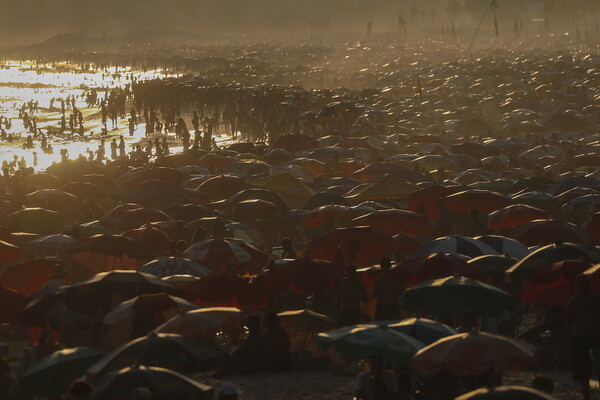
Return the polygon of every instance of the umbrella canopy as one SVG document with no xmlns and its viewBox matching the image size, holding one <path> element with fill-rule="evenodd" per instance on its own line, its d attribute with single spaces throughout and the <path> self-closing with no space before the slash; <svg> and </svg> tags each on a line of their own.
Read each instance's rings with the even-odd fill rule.
<svg viewBox="0 0 600 400">
<path fill-rule="evenodd" d="M 225 271 L 230 264 L 241 264 L 250 262 L 252 258 L 250 254 L 235 241 L 228 239 L 208 239 L 193 245 L 185 251 L 184 255 L 188 259 L 196 261 L 207 266 L 214 271 Z"/>
<path fill-rule="evenodd" d="M 363 211 L 357 208 L 339 205 L 326 205 L 311 210 L 304 213 L 302 217 L 304 226 L 308 228 L 319 228 L 324 226 L 328 226 L 332 228 L 350 225 L 352 219 L 363 214 Z"/>
<path fill-rule="evenodd" d="M 436 231 L 428 218 L 418 213 L 404 210 L 381 210 L 353 219 L 352 226 L 369 226 L 379 231 L 393 235 L 402 233 L 414 236 L 430 236 Z"/>
<path fill-rule="evenodd" d="M 479 316 L 499 316 L 503 311 L 511 309 L 514 305 L 513 299 L 508 293 L 489 284 L 458 276 L 452 276 L 445 278 L 424 282 L 406 290 L 400 299 L 400 305 L 403 309 L 414 312 L 420 312 L 424 310 L 433 315 L 448 317 L 462 317 L 465 313 L 470 312 Z"/>
<path fill-rule="evenodd" d="M 536 356 L 536 349 L 528 344 L 514 339 L 481 332 L 482 333 L 464 333 L 444 338 L 420 350 L 411 361 L 411 368 L 421 374 L 434 375 L 444 368 L 452 374 L 460 376 L 472 376 L 484 374 L 491 370 L 498 372 L 516 371 L 525 370 L 533 366 Z"/>
<path fill-rule="evenodd" d="M 140 272 L 156 276 L 162 278 L 174 275 L 189 275 L 201 278 L 209 275 L 213 272 L 211 270 L 199 264 L 184 258 L 170 257 L 163 257 L 155 259 L 144 265 L 139 270 Z"/>
<path fill-rule="evenodd" d="M 93 381 L 94 385 L 101 388 L 93 395 L 91 400 L 111 400 L 115 399 L 128 398 L 135 389 L 143 387 L 149 389 L 153 399 L 210 400 L 214 398 L 213 389 L 209 386 L 204 385 L 176 372 L 163 368 L 135 365 L 111 373 L 99 379 Z"/>
<path fill-rule="evenodd" d="M 345 355 L 356 358 L 362 358 L 379 357 L 395 365 L 406 365 L 411 358 L 419 349 L 423 348 L 423 344 L 419 341 L 408 335 L 399 332 L 384 325 L 357 325 L 338 329 L 324 333 L 319 333 L 317 340 L 317 344 L 323 348 L 335 347 L 336 350 Z"/>
<path fill-rule="evenodd" d="M 596 244 L 596 239 L 582 229 L 571 223 L 563 221 L 553 220 L 535 220 L 512 228 L 505 233 L 506 236 L 513 238 L 527 246 L 546 245 L 560 241 L 565 242 L 589 244 Z"/>
<path fill-rule="evenodd" d="M 511 205 L 512 201 L 507 197 L 499 193 L 485 190 L 472 189 L 447 196 L 444 200 L 444 204 L 448 210 L 461 214 L 468 214 L 471 209 L 475 209 L 484 214 L 488 214 Z"/>
<path fill-rule="evenodd" d="M 136 339 L 118 348 L 107 354 L 90 367 L 87 371 L 87 375 L 91 377 L 98 377 L 113 371 L 117 371 L 135 363 L 143 365 L 167 368 L 179 372 L 187 373 L 200 370 L 210 370 L 219 366 L 222 354 L 218 351 L 190 338 L 172 334 L 152 334 Z"/>
<path fill-rule="evenodd" d="M 578 260 L 565 260 L 553 264 L 528 277 L 522 290 L 521 299 L 526 303 L 542 305 L 547 307 L 556 306 L 564 307 L 573 296 L 579 292 L 575 281 L 577 277 L 592 267 L 592 264 L 586 261 Z"/>
<path fill-rule="evenodd" d="M 510 268 L 516 264 L 519 260 L 506 255 L 486 255 L 482 256 L 476 257 L 467 261 L 468 264 L 472 265 L 491 276 L 499 278 L 497 280 L 503 281 L 505 272 Z"/>
<path fill-rule="evenodd" d="M 501 231 L 512 228 L 525 223 L 535 220 L 548 218 L 548 213 L 541 209 L 522 204 L 516 204 L 498 210 L 493 212 L 489 215 L 488 228 L 495 231 Z"/>
<path fill-rule="evenodd" d="M 267 304 L 265 296 L 254 286 L 244 279 L 236 276 L 232 276 L 224 273 L 217 273 L 201 279 L 189 285 L 184 288 L 184 298 L 196 304 L 203 305 L 233 307 L 255 309 L 262 309 L 266 308 Z"/>
<path fill-rule="evenodd" d="M 31 241 L 28 246 L 30 250 L 37 253 L 46 254 L 51 254 L 56 255 L 64 251 L 74 245 L 77 241 L 76 239 L 70 236 L 63 234 L 54 234 L 40 237 Z M 0 241 L 0 246 L 2 243 Z"/>
<path fill-rule="evenodd" d="M 512 197 L 512 201 L 515 203 L 522 204 L 542 210 L 551 211 L 557 208 L 558 204 L 557 198 L 548 193 L 540 191 L 531 191 L 519 194 Z"/>
<path fill-rule="evenodd" d="M 275 204 L 265 200 L 255 199 L 245 200 L 235 204 L 233 210 L 233 219 L 240 222 L 249 223 L 253 223 L 261 219 L 272 217 L 275 213 L 280 212 L 280 208 Z"/>
<path fill-rule="evenodd" d="M 298 310 L 282 312 L 278 314 L 282 328 L 285 329 L 290 337 L 292 352 L 301 352 L 308 351 L 317 356 L 320 354 L 316 344 L 317 333 L 331 330 L 337 324 L 330 317 L 306 309 L 304 310 Z"/>
<path fill-rule="evenodd" d="M 213 339 L 215 332 L 219 329 L 224 331 L 240 329 L 246 317 L 246 313 L 237 308 L 231 307 L 209 307 L 189 311 L 173 318 L 155 330 L 158 333 L 165 333 L 178 334 L 187 337 L 194 338 L 203 342 L 207 342 Z"/>
<path fill-rule="evenodd" d="M 150 250 L 153 255 L 160 256 L 166 254 L 173 248 L 174 242 L 169 238 L 168 234 L 152 225 L 144 225 L 143 227 L 123 232 L 123 236 L 131 239 L 141 245 Z"/>
<path fill-rule="evenodd" d="M 161 293 L 153 294 L 141 295 L 124 302 L 112 309 L 101 321 L 106 325 L 112 325 L 129 318 L 134 318 L 136 314 L 142 313 L 152 319 L 155 328 L 177 315 L 197 308 L 197 306 L 180 298 Z"/>
<path fill-rule="evenodd" d="M 424 208 L 426 214 L 431 220 L 439 220 L 439 212 L 438 201 L 460 190 L 455 187 L 448 187 L 437 184 L 433 184 L 431 185 L 412 193 L 409 196 L 408 206 L 411 211 L 418 212 L 420 208 Z"/>
<path fill-rule="evenodd" d="M 567 260 L 581 260 L 593 263 L 600 263 L 600 249 L 593 246 L 569 243 L 559 243 L 561 242 L 545 246 L 536 250 L 513 266 L 507 272 L 513 282 L 522 282 L 529 276 L 556 262 Z"/>
<path fill-rule="evenodd" d="M 458 397 L 454 400 L 558 400 L 558 398 L 544 392 L 532 388 L 519 386 L 499 386 L 501 387 L 487 388 L 481 388 Z"/>
<path fill-rule="evenodd" d="M 457 274 L 463 276 L 482 281 L 490 281 L 490 277 L 482 271 L 476 268 L 471 266 L 465 261 L 454 256 L 442 253 L 437 253 L 426 256 L 417 257 L 395 266 L 390 270 L 389 277 L 393 279 L 398 279 L 407 287 L 413 286 L 421 282 Z"/>
<path fill-rule="evenodd" d="M 61 230 L 65 219 L 64 216 L 56 212 L 42 208 L 25 208 L 8 215 L 8 218 L 16 222 L 22 231 L 41 234 L 51 234 L 56 233 Z"/>
<path fill-rule="evenodd" d="M 290 289 L 302 292 L 310 292 L 327 289 L 331 289 L 335 288 L 337 278 L 341 271 L 335 271 L 331 263 L 321 260 L 314 260 L 307 258 L 303 258 L 295 260 L 283 260 L 270 266 L 264 283 L 264 289 L 272 294 L 282 293 Z"/>
<path fill-rule="evenodd" d="M 347 193 L 346 197 L 350 200 L 355 201 L 377 200 L 390 199 L 406 199 L 412 193 L 416 192 L 419 188 L 415 185 L 393 175 L 387 175 L 366 185 L 358 186 Z"/>
<path fill-rule="evenodd" d="M 458 236 L 451 236 L 447 237 L 442 237 L 425 244 L 412 254 L 411 257 L 419 257 L 437 253 L 459 254 L 471 257 L 475 257 L 483 255 L 498 254 L 492 247 L 485 243 L 468 237 Z"/>
<path fill-rule="evenodd" d="M 504 254 L 513 257 L 517 259 L 521 259 L 527 256 L 530 252 L 527 247 L 515 240 L 501 236 L 491 235 L 487 235 L 483 236 L 480 236 L 473 238 L 479 241 L 486 243 L 500 254 Z"/>
<path fill-rule="evenodd" d="M 218 175 L 207 180 L 200 184 L 197 188 L 200 192 L 207 194 L 212 201 L 216 201 L 226 199 L 249 187 L 242 178 L 232 175 Z"/>
<path fill-rule="evenodd" d="M 137 269 L 142 266 L 145 262 L 153 258 L 151 252 L 144 246 L 123 235 L 100 234 L 81 240 L 68 249 L 71 254 L 72 259 L 88 268 L 91 272 L 96 273 L 109 271 L 117 268 L 122 269 Z"/>
<path fill-rule="evenodd" d="M 443 338 L 457 334 L 455 330 L 446 325 L 439 322 L 424 318 L 410 318 L 399 322 L 387 321 L 376 323 L 379 325 L 387 325 L 389 329 L 392 329 L 411 336 L 418 340 L 426 345 L 433 343 Z"/>
<path fill-rule="evenodd" d="M 356 252 L 355 259 L 351 262 L 359 266 L 366 267 L 378 263 L 384 257 L 390 258 L 394 251 L 394 242 L 392 236 L 376 230 L 370 227 L 353 227 L 351 228 L 342 228 L 326 234 L 308 243 L 306 253 L 308 258 L 315 259 L 332 260 L 337 248 L 340 247 L 345 251 L 351 250 Z"/>
<path fill-rule="evenodd" d="M 28 299 L 23 295 L 13 290 L 8 289 L 0 285 L 0 303 L 2 306 L 0 309 L 0 324 L 8 323 L 13 324 L 19 324 L 21 316 L 21 314 L 28 304 Z"/>
<path fill-rule="evenodd" d="M 16 291 L 25 296 L 30 296 L 42 290 L 47 283 L 55 277 L 62 274 L 63 271 L 62 262 L 56 258 L 38 258 L 11 265 L 0 275 L 0 284 L 6 287 Z"/>
<path fill-rule="evenodd" d="M 4 263 L 8 263 L 13 262 L 17 260 L 22 257 L 22 252 L 21 248 L 10 243 L 4 241 L 0 241 L 0 262 Z"/>
<path fill-rule="evenodd" d="M 28 369 L 18 380 L 11 390 L 11 396 L 14 398 L 27 398 L 33 396 L 40 398 L 51 398 L 59 396 L 66 393 L 71 382 L 80 377 L 84 371 L 101 358 L 104 353 L 90 348 L 80 347 L 59 350 L 45 357 Z"/>
</svg>

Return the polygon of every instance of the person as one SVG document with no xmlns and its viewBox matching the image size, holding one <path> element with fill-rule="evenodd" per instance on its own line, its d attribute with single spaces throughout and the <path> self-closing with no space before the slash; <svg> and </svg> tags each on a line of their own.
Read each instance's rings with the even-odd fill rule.
<svg viewBox="0 0 600 400">
<path fill-rule="evenodd" d="M 349 265 L 346 271 L 346 276 L 339 281 L 338 288 L 339 309 L 340 309 L 338 322 L 340 326 L 347 326 L 357 324 L 361 322 L 362 313 L 360 307 L 360 302 L 367 302 L 366 288 L 364 284 L 357 274 L 357 267 L 354 265 Z"/>
<path fill-rule="evenodd" d="M 572 336 L 573 376 L 574 380 L 579 382 L 581 390 L 584 400 L 590 400 L 591 396 L 589 380 L 592 378 L 592 361 L 590 355 L 591 350 L 600 346 L 600 296 L 591 290 L 590 279 L 588 275 L 579 275 L 576 280 L 578 292 L 568 303 L 566 309 L 566 323 L 570 327 Z"/>
<path fill-rule="evenodd" d="M 545 393 L 552 395 L 554 391 L 554 383 L 552 379 L 544 375 L 536 374 L 532 380 L 532 384 L 533 388 Z"/>
<path fill-rule="evenodd" d="M 0 357 L 0 400 L 7 400 L 11 399 L 9 392 L 15 381 L 11 368 L 6 359 Z"/>
<path fill-rule="evenodd" d="M 397 391 L 397 376 L 391 371 L 384 368 L 383 362 L 380 357 L 376 357 L 364 363 L 365 370 L 358 375 L 355 382 L 355 398 L 359 400 L 382 400 L 395 398 Z"/>
<path fill-rule="evenodd" d="M 239 392 L 237 388 L 234 384 L 230 383 L 225 383 L 220 386 L 218 390 L 217 396 L 217 400 L 238 400 L 239 398 Z"/>
<path fill-rule="evenodd" d="M 403 290 L 402 286 L 395 280 L 389 278 L 389 271 L 391 267 L 391 261 L 387 258 L 385 258 L 380 261 L 381 270 L 375 279 L 374 288 L 374 297 L 378 300 L 375 313 L 375 320 L 377 321 L 398 319 L 400 310 L 399 308 L 398 300 Z"/>
<path fill-rule="evenodd" d="M 266 347 L 261 333 L 260 318 L 256 314 L 248 317 L 247 323 L 248 331 L 248 335 L 237 350 L 232 355 L 233 366 L 239 373 L 246 374 L 263 371 L 265 366 L 265 356 L 264 352 Z"/>
<path fill-rule="evenodd" d="M 271 312 L 266 315 L 265 320 L 266 328 L 263 334 L 263 340 L 266 347 L 266 352 L 265 356 L 267 360 L 267 368 L 269 371 L 278 372 L 289 370 L 291 362 L 290 357 L 291 342 L 288 333 L 280 325 L 280 321 L 278 316 L 275 312 Z"/>
<path fill-rule="evenodd" d="M 486 234 L 486 225 L 484 221 L 480 217 L 480 211 L 477 209 L 470 209 L 468 215 L 467 228 L 466 235 L 471 237 L 478 236 Z"/>
<path fill-rule="evenodd" d="M 67 400 L 85 400 L 89 399 L 93 391 L 93 388 L 90 383 L 80 380 L 75 380 L 69 387 Z"/>
<path fill-rule="evenodd" d="M 293 248 L 291 240 L 289 238 L 285 238 L 281 240 L 282 253 L 281 258 L 284 259 L 296 259 L 296 253 Z"/>
</svg>

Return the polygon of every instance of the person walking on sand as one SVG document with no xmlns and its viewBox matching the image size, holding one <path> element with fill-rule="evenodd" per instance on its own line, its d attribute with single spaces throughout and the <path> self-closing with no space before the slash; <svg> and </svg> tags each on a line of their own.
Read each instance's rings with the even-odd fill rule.
<svg viewBox="0 0 600 400">
<path fill-rule="evenodd" d="M 580 275 L 576 281 L 579 293 L 572 298 L 567 305 L 566 310 L 566 321 L 571 330 L 572 336 L 573 378 L 579 382 L 583 398 L 586 400 L 591 400 L 590 380 L 593 376 L 592 363 L 590 355 L 590 351 L 600 346 L 600 296 L 592 291 L 590 285 L 590 278 L 586 275 Z"/>
</svg>

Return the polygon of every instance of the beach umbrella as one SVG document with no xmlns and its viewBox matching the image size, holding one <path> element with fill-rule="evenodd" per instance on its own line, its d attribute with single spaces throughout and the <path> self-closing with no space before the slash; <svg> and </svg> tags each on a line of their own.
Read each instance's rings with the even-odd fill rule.
<svg viewBox="0 0 600 400">
<path fill-rule="evenodd" d="M 215 349 L 201 343 L 194 339 L 172 334 L 158 334 L 152 333 L 147 336 L 136 339 L 117 348 L 101 358 L 88 369 L 86 374 L 90 377 L 96 378 L 109 372 L 116 371 L 136 363 L 142 365 L 167 368 L 177 372 L 188 373 L 196 371 L 216 369 L 220 364 L 222 353 Z"/>
<path fill-rule="evenodd" d="M 111 225 L 121 230 L 135 229 L 154 222 L 171 221 L 171 218 L 164 212 L 151 208 L 145 208 L 141 207 L 139 208 L 131 209 L 123 212 L 120 219 L 113 221 Z"/>
<path fill-rule="evenodd" d="M 498 254 L 492 247 L 485 243 L 472 238 L 453 235 L 455 236 L 444 237 L 438 238 L 425 244 L 412 254 L 410 258 L 425 256 L 438 253 L 458 254 L 470 257 L 474 257 L 483 255 Z"/>
<path fill-rule="evenodd" d="M 265 296 L 254 286 L 244 279 L 236 276 L 232 276 L 224 273 L 216 273 L 208 276 L 186 286 L 183 291 L 186 299 L 196 304 L 206 306 L 216 306 L 233 307 L 253 309 L 266 309 L 267 303 Z"/>
<path fill-rule="evenodd" d="M 130 189 L 125 196 L 126 201 L 139 204 L 149 208 L 164 209 L 183 198 L 198 195 L 198 193 L 184 188 L 175 183 L 163 180 L 151 179 L 143 182 Z"/>
<path fill-rule="evenodd" d="M 471 209 L 475 209 L 484 214 L 488 214 L 511 205 L 512 201 L 507 197 L 499 193 L 485 190 L 472 189 L 448 195 L 444 200 L 444 204 L 448 210 L 461 214 L 468 214 Z"/>
<path fill-rule="evenodd" d="M 436 170 L 441 168 L 447 170 L 456 170 L 459 164 L 446 156 L 430 154 L 428 155 L 424 155 L 416 158 L 409 163 L 412 165 L 418 165 L 419 167 L 428 171 Z"/>
<path fill-rule="evenodd" d="M 74 245 L 77 241 L 76 239 L 68 235 L 62 234 L 46 235 L 33 240 L 29 244 L 29 249 L 34 252 L 39 253 L 48 254 L 52 254 L 56 255 L 64 251 Z"/>
<path fill-rule="evenodd" d="M 173 247 L 174 243 L 167 234 L 163 230 L 159 229 L 152 225 L 144 225 L 143 227 L 123 232 L 123 236 L 133 240 L 135 242 L 150 250 L 153 255 L 160 256 L 167 254 Z"/>
<path fill-rule="evenodd" d="M 539 191 L 531 191 L 516 195 L 512 197 L 513 202 L 519 204 L 524 204 L 529 206 L 547 211 L 553 210 L 558 206 L 558 202 L 556 198 L 550 194 L 545 192 Z"/>
<path fill-rule="evenodd" d="M 370 227 L 352 227 L 337 229 L 322 236 L 308 243 L 306 254 L 308 258 L 315 259 L 332 260 L 337 248 L 340 247 L 345 251 L 350 247 L 354 245 L 358 246 L 358 251 L 352 263 L 364 267 L 379 263 L 382 258 L 390 258 L 394 252 L 394 244 L 392 236 L 376 230 Z"/>
<path fill-rule="evenodd" d="M 184 256 L 188 259 L 199 262 L 200 264 L 208 266 L 211 270 L 216 271 L 226 270 L 230 264 L 241 264 L 250 262 L 252 259 L 251 255 L 235 241 L 230 239 L 208 239 L 193 245 L 185 251 Z"/>
<path fill-rule="evenodd" d="M 65 192 L 75 196 L 78 198 L 99 199 L 103 199 L 108 197 L 109 193 L 101 187 L 95 184 L 88 182 L 68 182 L 63 185 L 61 189 Z M 116 190 L 116 186 L 113 190 L 113 194 Z"/>
<path fill-rule="evenodd" d="M 411 368 L 420 374 L 433 375 L 444 369 L 454 375 L 463 376 L 475 376 L 485 374 L 491 370 L 497 372 L 520 371 L 528 369 L 532 367 L 536 358 L 536 348 L 528 344 L 511 338 L 480 332 L 464 333 L 444 338 L 420 350 L 413 358 L 410 363 Z"/>
<path fill-rule="evenodd" d="M 234 204 L 238 203 L 242 201 L 256 199 L 264 200 L 277 205 L 281 210 L 288 210 L 288 206 L 287 204 L 280 195 L 271 190 L 260 189 L 256 188 L 253 188 L 240 191 L 231 197 L 228 201 L 229 203 Z"/>
<path fill-rule="evenodd" d="M 88 314 L 95 314 L 97 310 L 108 311 L 121 302 L 142 294 L 161 293 L 173 293 L 175 289 L 172 285 L 152 275 L 141 273 L 137 271 L 121 270 L 100 273 L 87 280 L 68 286 L 65 290 L 66 305 L 70 310 Z"/>
<path fill-rule="evenodd" d="M 56 233 L 61 230 L 65 219 L 61 214 L 54 211 L 42 208 L 25 208 L 8 215 L 8 218 L 17 222 L 21 230 L 27 232 L 41 234 L 49 234 Z"/>
<path fill-rule="evenodd" d="M 25 296 L 30 296 L 41 291 L 47 283 L 60 273 L 62 275 L 63 269 L 62 262 L 56 258 L 37 258 L 8 266 L 0 276 L 0 285 L 16 291 Z"/>
<path fill-rule="evenodd" d="M 457 332 L 452 328 L 439 322 L 424 318 L 410 318 L 398 322 L 392 321 L 386 321 L 376 322 L 377 325 L 387 325 L 388 328 L 413 337 L 426 345 L 433 343 L 443 338 L 457 334 Z"/>
<path fill-rule="evenodd" d="M 0 324 L 4 324 L 8 323 L 17 325 L 20 321 L 21 315 L 28 303 L 28 299 L 24 295 L 0 285 L 0 303 L 2 306 L 0 309 Z"/>
<path fill-rule="evenodd" d="M 482 271 L 470 266 L 462 259 L 449 254 L 439 253 L 426 256 L 416 257 L 395 266 L 390 270 L 389 278 L 399 280 L 407 287 L 413 286 L 421 282 L 457 274 L 463 276 L 484 281 L 490 281 L 490 277 Z"/>
<path fill-rule="evenodd" d="M 393 235 L 402 233 L 414 236 L 429 236 L 434 234 L 435 230 L 428 218 L 415 212 L 404 210 L 381 210 L 353 219 L 351 222 L 353 226 L 369 226 L 376 230 Z"/>
<path fill-rule="evenodd" d="M 139 365 L 134 365 L 118 371 L 113 371 L 105 376 L 93 381 L 95 387 L 99 388 L 90 399 L 95 400 L 108 400 L 129 398 L 134 390 L 140 388 L 147 388 L 151 394 L 152 399 L 211 400 L 214 398 L 213 389 L 209 386 L 197 382 L 183 375 L 168 369 L 162 368 Z"/>
<path fill-rule="evenodd" d="M 195 282 L 196 281 L 201 278 L 199 278 L 191 275 L 173 275 L 161 278 L 163 280 L 171 284 L 177 288 L 182 289 L 191 283 Z"/>
<path fill-rule="evenodd" d="M 595 238 L 595 239 L 600 240 L 600 213 L 596 213 L 590 217 L 585 223 L 584 225 L 584 229 Z"/>
<path fill-rule="evenodd" d="M 577 217 L 588 218 L 592 215 L 600 210 L 600 194 L 590 194 L 581 196 L 571 200 L 567 203 L 562 206 L 562 211 L 564 215 L 567 215 L 571 218 Z"/>
<path fill-rule="evenodd" d="M 161 257 L 153 260 L 142 266 L 139 270 L 140 272 L 156 276 L 162 278 L 174 275 L 189 275 L 200 278 L 210 275 L 213 271 L 199 264 L 184 258 L 170 257 Z"/>
<path fill-rule="evenodd" d="M 218 175 L 207 180 L 197 186 L 197 190 L 208 195 L 211 200 L 215 201 L 227 199 L 241 191 L 249 188 L 249 185 L 240 177 L 232 175 Z"/>
<path fill-rule="evenodd" d="M 157 327 L 177 315 L 197 308 L 197 306 L 183 299 L 162 293 L 156 293 L 154 294 L 148 294 L 137 296 L 124 302 L 112 309 L 109 313 L 105 315 L 102 321 L 105 325 L 113 325 L 123 320 L 135 318 L 136 314 L 142 314 L 151 318 L 153 323 L 153 327 Z"/>
<path fill-rule="evenodd" d="M 272 144 L 271 142 L 271 147 L 274 148 L 284 149 L 293 152 L 304 150 L 308 150 L 312 148 L 317 147 L 318 143 L 315 139 L 309 136 L 300 134 L 290 134 L 279 136 Z"/>
<path fill-rule="evenodd" d="M 306 212 L 302 216 L 304 226 L 308 228 L 319 228 L 325 226 L 329 226 L 333 227 L 349 225 L 352 219 L 363 214 L 361 210 L 356 208 L 340 205 L 328 205 L 324 206 L 321 206 Z"/>
<path fill-rule="evenodd" d="M 513 238 L 527 246 L 544 245 L 554 243 L 559 241 L 566 242 L 588 244 L 595 244 L 596 240 L 584 230 L 573 224 L 565 221 L 553 220 L 535 220 L 512 228 L 505 232 L 505 236 Z"/>
<path fill-rule="evenodd" d="M 291 352 L 303 352 L 307 351 L 318 357 L 322 354 L 316 344 L 316 338 L 319 332 L 329 331 L 335 327 L 336 323 L 329 317 L 310 310 L 305 309 L 301 310 L 285 311 L 278 314 L 281 326 L 287 332 L 290 337 L 291 345 Z"/>
<path fill-rule="evenodd" d="M 100 234 L 79 241 L 68 249 L 72 259 L 89 269 L 93 273 L 105 272 L 117 269 L 137 269 L 153 257 L 151 253 L 145 246 L 122 235 Z"/>
<path fill-rule="evenodd" d="M 546 211 L 523 204 L 516 204 L 501 209 L 489 214 L 488 227 L 490 230 L 501 231 L 538 219 L 548 219 L 548 214 Z"/>
<path fill-rule="evenodd" d="M 519 386 L 502 386 L 490 388 L 486 387 L 477 389 L 477 390 L 464 394 L 456 398 L 455 400 L 558 400 L 558 398 L 546 393 L 529 387 Z"/>
<path fill-rule="evenodd" d="M 64 182 L 60 179 L 53 175 L 39 171 L 34 174 L 29 174 L 22 178 L 24 183 L 38 187 L 44 189 L 57 189 L 61 187 Z"/>
<path fill-rule="evenodd" d="M 66 192 L 62 190 L 54 189 L 42 189 L 26 195 L 28 205 L 35 207 L 45 207 L 54 211 L 68 213 L 69 211 L 77 213 L 78 209 L 78 198 L 72 194 Z"/>
<path fill-rule="evenodd" d="M 139 209 L 143 209 L 144 207 L 138 204 L 130 203 L 121 203 L 106 213 L 100 220 L 101 223 L 106 226 L 117 229 L 120 229 L 121 222 L 125 216 L 127 216 L 130 211 Z"/>
<path fill-rule="evenodd" d="M 208 307 L 189 311 L 173 318 L 156 329 L 155 332 L 177 334 L 187 337 L 194 338 L 202 342 L 208 342 L 214 339 L 216 331 L 221 330 L 226 331 L 240 329 L 246 317 L 245 313 L 239 309 L 234 307 Z"/>
<path fill-rule="evenodd" d="M 8 263 L 13 262 L 17 260 L 22 257 L 22 252 L 21 248 L 10 243 L 4 241 L 0 241 L 0 262 L 4 263 Z"/>
<path fill-rule="evenodd" d="M 230 166 L 233 164 L 232 158 L 222 154 L 213 153 L 209 153 L 201 157 L 198 163 L 198 165 L 205 168 L 209 170 L 219 168 Z"/>
<path fill-rule="evenodd" d="M 502 277 L 501 280 L 503 280 L 504 274 L 507 270 L 516 264 L 518 260 L 512 257 L 505 255 L 485 255 L 473 258 L 467 261 L 467 263 L 479 269 L 489 275 L 495 277 Z"/>
<path fill-rule="evenodd" d="M 542 305 L 546 307 L 557 306 L 564 307 L 573 296 L 579 292 L 575 281 L 577 277 L 592 267 L 592 264 L 586 261 L 578 260 L 565 260 L 553 264 L 528 277 L 525 282 L 521 294 L 521 300 L 527 303 Z"/>
<path fill-rule="evenodd" d="M 530 253 L 527 247 L 522 244 L 516 240 L 504 237 L 505 236 L 488 235 L 484 235 L 473 238 L 479 241 L 486 243 L 500 254 L 504 254 L 518 259 L 521 259 L 525 257 Z"/>
<path fill-rule="evenodd" d="M 75 380 L 80 377 L 84 371 L 101 358 L 104 353 L 97 350 L 85 347 L 63 349 L 55 352 L 43 358 L 28 369 L 17 381 L 11 390 L 11 394 L 12 398 L 28 398 L 34 396 L 38 398 L 52 398 L 57 397 L 66 393 L 70 384 Z"/>
<path fill-rule="evenodd" d="M 407 182 L 401 178 L 391 175 L 387 175 L 364 185 L 358 186 L 348 192 L 345 197 L 352 201 L 384 200 L 403 199 L 408 198 L 410 194 L 415 192 L 420 188 L 412 183 Z"/>
<path fill-rule="evenodd" d="M 254 225 L 237 222 L 226 224 L 227 231 L 231 234 L 233 238 L 242 240 L 247 243 L 256 243 L 262 239 L 262 234 Z"/>
<path fill-rule="evenodd" d="M 582 244 L 564 243 L 559 242 L 554 244 L 549 245 L 539 248 L 510 268 L 507 272 L 513 282 L 522 282 L 529 276 L 559 261 L 572 260 L 580 260 L 592 263 L 600 263 L 600 250 L 596 247 Z"/>
<path fill-rule="evenodd" d="M 190 222 L 202 218 L 207 217 L 211 217 L 216 215 L 214 211 L 210 210 L 205 207 L 195 204 L 180 204 L 176 205 L 172 205 L 164 211 L 170 218 L 177 221 L 181 221 Z"/>
<path fill-rule="evenodd" d="M 80 232 L 81 230 L 82 237 L 87 238 L 99 234 L 114 234 L 118 233 L 116 229 L 107 226 L 103 224 L 98 220 L 93 220 L 95 221 L 91 221 L 79 224 Z"/>
<path fill-rule="evenodd" d="M 275 213 L 280 212 L 280 208 L 275 204 L 265 200 L 255 199 L 251 199 L 249 200 L 245 200 L 235 204 L 233 208 L 233 219 L 240 222 L 253 223 L 260 219 L 271 218 Z"/>
<path fill-rule="evenodd" d="M 491 285 L 479 281 L 457 276 L 451 276 L 445 278 L 424 282 L 406 290 L 400 299 L 400 305 L 403 309 L 414 312 L 419 312 L 426 310 L 429 314 L 446 317 L 462 317 L 465 313 L 469 312 L 479 316 L 499 316 L 503 311 L 511 309 L 514 305 L 512 297 L 506 292 Z"/>
<path fill-rule="evenodd" d="M 97 174 L 103 174 L 104 172 L 100 164 L 81 158 L 71 160 L 67 160 L 53 164 L 46 169 L 46 173 L 52 175 L 65 181 L 74 181 L 84 175 Z"/>
<path fill-rule="evenodd" d="M 425 209 L 426 215 L 432 220 L 439 220 L 439 212 L 438 201 L 456 192 L 461 191 L 455 187 L 449 187 L 433 183 L 435 184 L 430 185 L 410 194 L 408 201 L 408 209 L 414 212 L 418 212 L 421 207 Z"/>
<path fill-rule="evenodd" d="M 384 325 L 356 325 L 338 329 L 323 333 L 319 333 L 317 337 L 317 344 L 321 347 L 325 349 L 332 347 L 342 354 L 355 358 L 364 358 L 379 357 L 395 365 L 406 365 L 412 357 L 419 349 L 423 348 L 423 344 L 419 341 L 408 335 L 399 332 Z"/>
<path fill-rule="evenodd" d="M 311 292 L 328 289 L 334 289 L 339 275 L 342 271 L 335 271 L 331 263 L 321 260 L 314 260 L 305 257 L 297 260 L 283 260 L 270 266 L 266 275 L 265 286 L 272 294 L 283 293 L 290 288 L 297 291 L 303 292 L 307 291 Z"/>
<path fill-rule="evenodd" d="M 398 259 L 401 256 L 407 256 L 413 253 L 421 247 L 424 243 L 422 239 L 401 233 L 393 236 L 394 244 L 394 253 Z"/>
<path fill-rule="evenodd" d="M 342 195 L 323 191 L 319 191 L 314 195 L 303 205 L 302 210 L 310 211 L 324 207 L 329 206 L 344 206 L 349 207 L 352 205 L 351 202 L 344 197 Z"/>
</svg>

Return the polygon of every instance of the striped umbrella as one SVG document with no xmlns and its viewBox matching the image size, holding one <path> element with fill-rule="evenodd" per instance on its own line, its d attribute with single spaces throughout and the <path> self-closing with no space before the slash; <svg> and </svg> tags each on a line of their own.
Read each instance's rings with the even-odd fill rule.
<svg viewBox="0 0 600 400">
<path fill-rule="evenodd" d="M 513 257 L 517 259 L 521 259 L 527 256 L 530 252 L 527 247 L 526 247 L 517 240 L 501 236 L 491 235 L 487 235 L 483 236 L 480 236 L 473 238 L 487 244 L 495 250 L 500 254 L 504 254 Z"/>
</svg>

